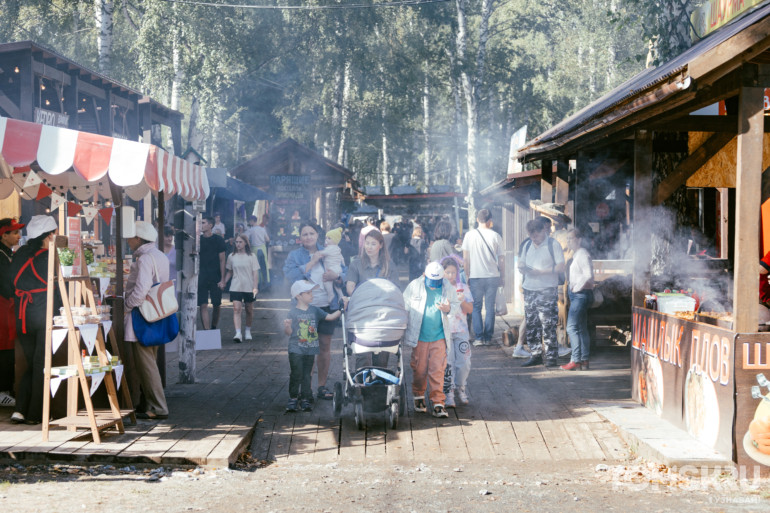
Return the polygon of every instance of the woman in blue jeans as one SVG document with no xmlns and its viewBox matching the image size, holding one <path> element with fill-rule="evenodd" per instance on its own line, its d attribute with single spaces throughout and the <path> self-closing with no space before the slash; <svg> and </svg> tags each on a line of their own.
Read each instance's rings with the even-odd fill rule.
<svg viewBox="0 0 770 513">
<path fill-rule="evenodd" d="M 590 340 L 587 323 L 588 310 L 593 302 L 593 289 L 594 285 L 592 261 L 589 253 L 582 245 L 582 235 L 578 229 L 568 231 L 567 242 L 568 246 L 574 253 L 568 269 L 568 294 L 570 302 L 566 329 L 572 349 L 571 361 L 567 364 L 560 367 L 564 370 L 589 370 Z"/>
</svg>

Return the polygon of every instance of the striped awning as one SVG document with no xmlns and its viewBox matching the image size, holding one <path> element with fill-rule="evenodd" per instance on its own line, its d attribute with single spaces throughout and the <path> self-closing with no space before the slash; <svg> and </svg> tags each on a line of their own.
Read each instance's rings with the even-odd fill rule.
<svg viewBox="0 0 770 513">
<path fill-rule="evenodd" d="M 72 182 L 104 182 L 105 177 L 118 186 L 124 188 L 148 188 L 156 192 L 163 191 L 168 197 L 177 194 L 189 201 L 206 199 L 209 193 L 209 186 L 205 168 L 192 164 L 153 145 L 67 129 L 0 117 L 0 167 L 5 178 L 12 178 L 12 174 L 28 172 L 34 162 L 47 175 L 59 178 L 60 184 L 68 171 L 78 176 Z"/>
</svg>

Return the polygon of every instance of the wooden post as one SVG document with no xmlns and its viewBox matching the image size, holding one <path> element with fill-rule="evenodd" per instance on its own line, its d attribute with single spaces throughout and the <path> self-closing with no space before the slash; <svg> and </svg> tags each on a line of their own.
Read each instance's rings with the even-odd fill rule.
<svg viewBox="0 0 770 513">
<path fill-rule="evenodd" d="M 761 189 L 761 178 L 763 166 L 764 89 L 760 87 L 742 87 L 739 96 L 737 151 L 735 253 L 733 307 L 734 330 L 739 333 L 756 332 L 758 325 L 758 301 L 757 262 L 760 257 L 758 224 L 760 213 Z"/>
<path fill-rule="evenodd" d="M 566 206 L 569 199 L 569 185 L 568 181 L 569 177 L 569 161 L 565 159 L 561 159 L 557 161 L 557 170 L 554 177 L 555 179 L 555 202 Z M 566 213 L 571 217 L 572 217 L 570 213 Z"/>
<path fill-rule="evenodd" d="M 644 295 L 650 292 L 651 236 L 651 226 L 648 218 L 651 206 L 652 180 L 652 133 L 648 131 L 636 131 L 634 145 L 634 176 L 632 244 L 634 259 L 633 286 L 632 301 L 633 306 L 644 306 Z"/>
<path fill-rule="evenodd" d="M 541 164 L 541 201 L 544 203 L 553 203 L 553 161 L 549 160 L 543 160 Z"/>
</svg>

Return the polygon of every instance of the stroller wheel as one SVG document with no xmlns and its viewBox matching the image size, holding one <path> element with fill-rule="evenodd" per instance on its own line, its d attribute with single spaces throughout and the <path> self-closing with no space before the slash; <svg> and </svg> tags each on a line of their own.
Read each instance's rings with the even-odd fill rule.
<svg viewBox="0 0 770 513">
<path fill-rule="evenodd" d="M 363 430 L 365 426 L 365 421 L 363 407 L 363 403 L 359 401 L 355 403 L 355 421 L 356 425 L 359 430 Z"/>
<path fill-rule="evenodd" d="M 342 384 L 340 382 L 336 382 L 334 386 L 333 399 L 332 398 L 333 411 L 335 416 L 340 416 L 344 400 Z"/>
<path fill-rule="evenodd" d="M 388 420 L 390 428 L 394 430 L 398 428 L 399 418 L 399 412 L 400 408 L 399 406 L 399 402 L 393 402 L 390 406 L 387 411 Z"/>
<path fill-rule="evenodd" d="M 406 385 L 402 382 L 399 390 L 398 407 L 399 405 L 398 412 L 400 416 L 406 415 Z"/>
</svg>

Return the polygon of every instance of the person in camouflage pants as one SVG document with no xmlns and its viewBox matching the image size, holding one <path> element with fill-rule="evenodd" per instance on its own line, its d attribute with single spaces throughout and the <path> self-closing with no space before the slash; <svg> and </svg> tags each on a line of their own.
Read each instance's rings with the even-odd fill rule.
<svg viewBox="0 0 770 513">
<path fill-rule="evenodd" d="M 558 320 L 557 287 L 533 291 L 524 290 L 523 295 L 525 308 L 526 328 L 526 341 L 533 359 L 543 360 L 543 352 L 546 366 L 556 362 L 558 355 L 557 328 Z"/>
<path fill-rule="evenodd" d="M 548 236 L 550 222 L 540 217 L 528 222 L 526 227 L 530 238 L 522 243 L 519 253 L 519 269 L 524 277 L 522 284 L 526 325 L 526 340 L 532 356 L 521 366 L 527 367 L 544 364 L 548 367 L 558 365 L 557 325 L 558 321 L 558 291 L 559 273 L 564 272 L 565 266 L 563 251 L 559 244 Z"/>
</svg>

